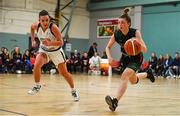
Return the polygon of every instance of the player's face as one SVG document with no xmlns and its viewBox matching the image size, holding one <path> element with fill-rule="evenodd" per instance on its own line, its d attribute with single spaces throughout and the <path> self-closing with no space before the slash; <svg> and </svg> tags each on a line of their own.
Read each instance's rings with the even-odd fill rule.
<svg viewBox="0 0 180 116">
<path fill-rule="evenodd" d="M 119 29 L 124 32 L 125 31 L 127 31 L 129 29 L 130 25 L 130 23 L 129 23 L 123 18 L 119 18 L 118 23 Z"/>
<path fill-rule="evenodd" d="M 48 28 L 50 19 L 48 15 L 44 15 L 46 16 L 40 16 L 40 23 L 43 29 L 47 29 Z"/>
</svg>

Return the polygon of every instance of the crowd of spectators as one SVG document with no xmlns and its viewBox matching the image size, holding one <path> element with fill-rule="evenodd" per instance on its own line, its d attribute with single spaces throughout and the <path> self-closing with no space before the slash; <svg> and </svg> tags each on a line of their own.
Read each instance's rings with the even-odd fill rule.
<svg viewBox="0 0 180 116">
<path fill-rule="evenodd" d="M 151 68 L 153 71 L 155 76 L 159 77 L 160 76 L 166 78 L 171 78 L 169 77 L 176 78 L 180 78 L 180 59 L 178 51 L 177 53 L 176 51 L 173 58 L 168 52 L 164 57 L 161 53 L 159 56 L 160 57 L 157 57 L 155 52 L 152 52 L 148 62 L 144 62 L 144 65 L 145 63 L 147 68 Z"/>
<path fill-rule="evenodd" d="M 1 49 L 0 58 L 0 73 L 22 73 L 31 74 L 33 71 L 33 66 L 35 62 L 36 52 L 37 51 L 33 50 L 26 49 L 23 54 L 21 52 L 19 47 L 15 47 L 10 53 L 6 47 L 2 47 Z M 88 52 L 80 53 L 76 50 L 73 52 L 71 52 L 69 58 L 67 55 L 67 63 L 66 61 L 68 71 L 71 73 L 85 73 L 90 74 L 93 70 L 98 71 L 102 74 L 100 66 L 101 62 L 101 59 L 107 59 L 107 56 L 105 50 L 102 55 L 102 56 L 99 55 L 97 51 L 97 43 L 92 43 L 94 44 L 90 47 Z M 148 61 L 144 61 L 141 67 L 140 71 L 145 71 L 150 68 L 153 70 L 154 75 L 158 77 L 160 76 L 166 78 L 172 77 L 175 78 L 180 78 L 180 57 L 178 52 L 175 52 L 174 57 L 167 53 L 164 57 L 161 53 L 158 58 L 155 52 L 152 52 L 150 57 Z M 55 69 L 57 73 L 56 67 L 52 61 L 51 60 L 41 68 L 44 73 L 51 73 L 52 68 L 54 72 Z"/>
</svg>

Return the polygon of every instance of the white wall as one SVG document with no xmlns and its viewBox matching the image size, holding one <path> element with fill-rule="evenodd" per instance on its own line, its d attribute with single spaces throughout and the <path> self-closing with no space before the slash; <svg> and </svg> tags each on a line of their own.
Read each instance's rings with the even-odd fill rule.
<svg viewBox="0 0 180 116">
<path fill-rule="evenodd" d="M 56 6 L 56 4 L 57 0 L 2 0 L 1 3 L 2 4 L 0 8 L 0 32 L 11 33 L 25 34 L 29 33 L 30 29 L 29 29 L 31 24 L 36 20 L 38 20 L 38 13 L 43 9 L 47 9 L 45 10 L 49 11 L 50 15 L 54 17 L 54 13 Z M 69 33 L 70 38 L 89 39 L 89 13 L 90 12 L 86 11 L 86 4 L 88 0 L 77 0 L 77 3 L 76 8 L 74 12 L 74 17 L 73 15 L 71 24 L 70 28 Z M 71 9 L 72 8 L 68 7 L 66 9 L 61 12 L 68 18 L 70 13 Z M 60 19 L 60 26 L 61 30 L 62 28 L 66 23 L 66 21 L 62 19 L 62 16 Z M 61 0 L 61 7 L 62 7 L 70 1 L 71 0 Z"/>
</svg>

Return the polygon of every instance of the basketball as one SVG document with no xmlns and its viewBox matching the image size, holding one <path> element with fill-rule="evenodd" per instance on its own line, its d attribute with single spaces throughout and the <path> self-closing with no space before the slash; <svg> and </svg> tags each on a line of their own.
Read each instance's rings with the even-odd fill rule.
<svg viewBox="0 0 180 116">
<path fill-rule="evenodd" d="M 124 48 L 126 53 L 131 56 L 134 56 L 140 53 L 141 45 L 135 38 L 132 38 L 128 40 L 125 42 Z"/>
</svg>

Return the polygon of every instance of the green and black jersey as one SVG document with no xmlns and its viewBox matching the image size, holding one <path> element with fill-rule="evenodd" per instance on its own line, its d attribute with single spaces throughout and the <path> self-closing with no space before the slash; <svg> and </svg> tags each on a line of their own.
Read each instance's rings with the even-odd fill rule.
<svg viewBox="0 0 180 116">
<path fill-rule="evenodd" d="M 120 60 L 120 66 L 123 70 L 127 67 L 133 69 L 135 71 L 137 71 L 140 67 L 142 63 L 143 59 L 143 55 L 142 52 L 135 56 L 131 56 L 127 55 L 127 54 L 124 49 L 124 45 L 127 40 L 131 39 L 131 38 L 136 36 L 136 29 L 130 28 L 129 29 L 129 33 L 128 31 L 127 35 L 124 35 L 120 30 L 116 30 L 114 33 L 115 41 L 119 44 L 121 48 L 122 56 Z"/>
</svg>

